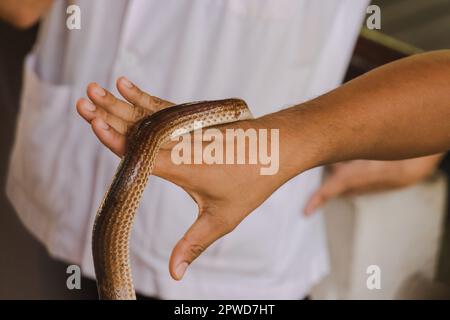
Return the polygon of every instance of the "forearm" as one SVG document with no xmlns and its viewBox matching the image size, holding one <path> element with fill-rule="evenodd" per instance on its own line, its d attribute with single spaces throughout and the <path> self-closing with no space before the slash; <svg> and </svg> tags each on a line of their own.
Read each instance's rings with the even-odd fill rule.
<svg viewBox="0 0 450 320">
<path fill-rule="evenodd" d="M 0 3 L 0 19 L 4 20 L 9 23 L 19 28 L 27 28 L 33 25 L 44 14 L 45 14 L 52 4 L 53 0 L 2 0 Z"/>
<path fill-rule="evenodd" d="M 353 159 L 393 160 L 415 157 L 442 152 L 450 149 L 450 50 L 423 54 L 400 60 L 377 69 L 348 83 L 325 95 L 304 104 L 261 118 L 265 126 L 280 128 L 281 146 L 280 144 L 281 166 L 287 167 L 291 174 L 297 174 L 308 168 L 334 162 Z"/>
</svg>

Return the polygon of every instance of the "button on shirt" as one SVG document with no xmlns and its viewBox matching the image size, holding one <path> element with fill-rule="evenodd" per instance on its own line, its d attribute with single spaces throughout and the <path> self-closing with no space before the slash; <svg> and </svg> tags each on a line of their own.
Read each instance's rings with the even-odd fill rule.
<svg viewBox="0 0 450 320">
<path fill-rule="evenodd" d="M 87 124 L 75 113 L 75 101 L 85 94 L 85 86 L 94 80 L 117 94 L 114 85 L 117 77 L 125 75 L 149 93 L 177 103 L 189 101 L 240 97 L 246 100 L 255 116 L 260 116 L 308 99 L 336 87 L 343 79 L 364 14 L 367 0 L 245 0 L 131 0 L 56 1 L 41 27 L 38 43 L 26 59 L 24 85 L 16 137 L 10 165 L 7 193 L 19 216 L 30 231 L 46 245 L 52 256 L 80 265 L 85 275 L 94 276 L 91 249 L 91 232 L 96 211 L 120 160 L 97 141 Z M 203 299 L 267 299 L 278 298 L 297 299 L 303 297 L 328 270 L 328 260 L 322 215 L 304 218 L 301 213 L 307 199 L 320 184 L 321 168 L 305 172 L 280 188 L 233 232 L 214 244 L 192 264 L 181 283 L 171 279 L 168 272 L 168 259 L 173 246 L 196 218 L 197 206 L 184 191 L 172 184 L 156 177 L 151 177 L 138 211 L 131 239 L 131 260 L 135 287 L 140 293 L 166 298 Z M 74 3 L 81 7 L 81 30 L 65 29 L 66 7 Z"/>
</svg>

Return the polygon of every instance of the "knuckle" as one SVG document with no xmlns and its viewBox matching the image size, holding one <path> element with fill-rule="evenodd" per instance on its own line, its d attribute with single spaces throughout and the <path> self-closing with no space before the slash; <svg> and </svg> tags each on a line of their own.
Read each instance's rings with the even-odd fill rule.
<svg viewBox="0 0 450 320">
<path fill-rule="evenodd" d="M 151 96 L 150 95 L 143 92 L 142 93 L 142 99 L 144 104 L 148 106 L 151 106 L 153 104 L 153 100 Z"/>
<path fill-rule="evenodd" d="M 141 91 L 137 86 L 133 86 L 133 88 L 131 89 L 129 94 L 128 97 L 130 100 L 128 100 L 134 104 L 137 104 L 139 102 L 140 94 L 141 96 Z"/>
<path fill-rule="evenodd" d="M 146 115 L 145 111 L 141 107 L 137 106 L 133 106 L 132 109 L 132 119 L 133 121 L 137 121 L 141 119 Z"/>
<path fill-rule="evenodd" d="M 194 258 L 195 258 L 201 255 L 205 250 L 206 249 L 205 246 L 204 246 L 200 244 L 191 244 L 188 249 L 190 255 Z"/>
<path fill-rule="evenodd" d="M 108 91 L 104 90 L 106 91 L 106 95 L 105 100 L 108 105 L 106 106 L 110 107 L 114 104 L 115 104 L 117 100 L 115 96 Z"/>
<path fill-rule="evenodd" d="M 143 105 L 144 104 L 148 102 L 147 97 L 147 96 L 144 92 L 139 89 L 137 89 L 138 91 L 138 97 L 139 103 Z"/>
<path fill-rule="evenodd" d="M 210 214 L 210 218 L 209 219 L 212 229 L 218 232 L 222 235 L 228 234 L 229 233 L 235 229 L 236 225 L 229 217 L 228 215 L 220 214 Z"/>
<path fill-rule="evenodd" d="M 148 105 L 152 110 L 157 111 L 165 108 L 166 106 L 166 105 L 162 99 L 152 96 L 148 95 Z"/>
<path fill-rule="evenodd" d="M 129 131 L 130 127 L 129 123 L 128 123 L 124 121 L 122 122 L 121 123 L 121 129 L 120 133 L 125 134 Z"/>
<path fill-rule="evenodd" d="M 102 117 L 104 121 L 108 124 L 110 124 L 112 121 L 112 117 L 110 113 L 106 112 L 104 112 L 103 115 L 103 117 Z"/>
</svg>

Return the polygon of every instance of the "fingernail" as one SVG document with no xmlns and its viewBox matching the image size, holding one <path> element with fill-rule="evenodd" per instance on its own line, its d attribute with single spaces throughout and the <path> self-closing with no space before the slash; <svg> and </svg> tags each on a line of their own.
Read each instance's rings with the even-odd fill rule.
<svg viewBox="0 0 450 320">
<path fill-rule="evenodd" d="M 102 88 L 99 86 L 95 86 L 92 90 L 93 94 L 100 97 L 104 97 L 106 95 L 106 91 Z"/>
<path fill-rule="evenodd" d="M 105 130 L 109 130 L 110 126 L 104 121 L 101 119 L 98 120 L 98 125 L 101 129 Z"/>
<path fill-rule="evenodd" d="M 133 86 L 132 82 L 127 79 L 126 77 L 122 77 L 121 80 L 122 84 L 128 88 L 131 89 Z"/>
<path fill-rule="evenodd" d="M 95 105 L 90 102 L 86 100 L 83 103 L 83 108 L 87 110 L 87 111 L 94 112 L 96 109 Z"/>
<path fill-rule="evenodd" d="M 177 277 L 181 280 L 184 275 L 185 272 L 188 266 L 188 263 L 186 262 L 182 262 L 184 263 L 179 264 L 176 268 L 175 272 Z"/>
</svg>

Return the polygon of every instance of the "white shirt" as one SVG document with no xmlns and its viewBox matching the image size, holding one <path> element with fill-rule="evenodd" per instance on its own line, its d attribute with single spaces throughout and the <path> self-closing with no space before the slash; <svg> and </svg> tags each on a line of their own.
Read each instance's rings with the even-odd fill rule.
<svg viewBox="0 0 450 320">
<path fill-rule="evenodd" d="M 120 160 L 97 141 L 87 124 L 75 113 L 75 101 L 85 94 L 85 86 L 93 80 L 115 92 L 114 85 L 116 77 L 124 75 L 152 94 L 174 102 L 240 97 L 246 100 L 256 117 L 308 99 L 336 87 L 343 79 L 362 20 L 368 0 L 165 0 L 115 0 L 75 1 L 81 8 L 81 30 L 68 30 L 65 26 L 67 6 L 74 1 L 56 1 L 41 27 L 38 44 L 26 59 L 24 85 L 16 138 L 11 159 L 7 191 L 9 197 L 23 222 L 36 237 L 45 244 L 52 256 L 81 265 L 84 275 L 94 276 L 91 251 L 91 230 L 96 211 Z M 139 292 L 164 298 L 205 299 L 277 298 L 300 299 L 328 270 L 328 260 L 322 215 L 304 218 L 301 213 L 307 199 L 320 183 L 321 169 L 313 169 L 293 179 L 277 191 L 233 232 L 215 243 L 191 265 L 182 282 L 173 281 L 168 274 L 168 259 L 173 246 L 196 218 L 197 207 L 184 191 L 167 181 L 152 176 L 143 197 L 134 226 L 131 243 L 131 258 L 135 287 Z"/>
</svg>

